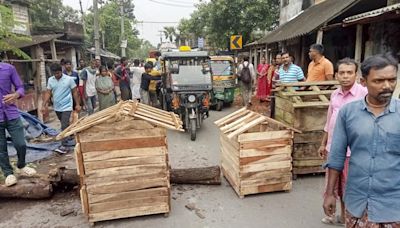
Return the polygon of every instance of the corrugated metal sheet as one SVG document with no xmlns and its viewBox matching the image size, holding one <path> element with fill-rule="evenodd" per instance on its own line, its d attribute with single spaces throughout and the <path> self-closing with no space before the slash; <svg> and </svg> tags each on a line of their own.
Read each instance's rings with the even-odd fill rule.
<svg viewBox="0 0 400 228">
<path fill-rule="evenodd" d="M 354 22 L 368 18 L 375 17 L 379 16 L 383 14 L 392 12 L 398 10 L 400 10 L 400 3 L 396 4 L 385 7 L 375 10 L 359 14 L 349 17 L 343 20 L 343 23 L 347 24 L 348 23 L 354 23 Z"/>
<path fill-rule="evenodd" d="M 275 30 L 268 34 L 257 42 L 259 44 L 272 43 L 276 42 L 290 39 L 307 34 L 313 31 L 322 26 L 339 15 L 348 8 L 353 6 L 362 0 L 327 0 L 323 2 L 315 5 L 314 5 L 306 10 L 295 18 L 288 22 L 282 25 Z"/>
<path fill-rule="evenodd" d="M 117 55 L 111 52 L 101 49 L 100 50 L 100 56 L 101 56 L 108 58 L 119 59 L 121 58 Z M 94 55 L 95 53 L 95 49 L 93 48 L 89 49 L 86 50 L 88 51 L 92 54 Z"/>
<path fill-rule="evenodd" d="M 61 37 L 65 34 L 50 34 L 48 35 L 35 35 L 31 37 L 31 40 L 27 41 L 18 41 L 16 42 L 11 40 L 10 39 L 9 44 L 17 48 L 21 48 L 28 47 L 39 44 L 44 43 Z"/>
</svg>

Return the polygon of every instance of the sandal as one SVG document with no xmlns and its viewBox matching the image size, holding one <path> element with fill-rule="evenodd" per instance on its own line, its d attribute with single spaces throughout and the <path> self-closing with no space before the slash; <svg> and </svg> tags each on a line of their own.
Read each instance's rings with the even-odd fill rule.
<svg viewBox="0 0 400 228">
<path fill-rule="evenodd" d="M 8 175 L 5 180 L 5 186 L 8 187 L 15 185 L 17 183 L 17 179 L 16 176 L 12 175 Z"/>
<path fill-rule="evenodd" d="M 321 221 L 323 223 L 328 225 L 343 226 L 345 225 L 341 220 L 339 216 L 332 217 L 326 216 L 328 217 L 324 217 Z"/>
</svg>

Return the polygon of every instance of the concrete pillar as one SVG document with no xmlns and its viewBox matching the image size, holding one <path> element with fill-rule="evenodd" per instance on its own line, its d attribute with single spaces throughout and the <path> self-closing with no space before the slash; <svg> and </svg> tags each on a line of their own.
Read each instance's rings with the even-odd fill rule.
<svg viewBox="0 0 400 228">
<path fill-rule="evenodd" d="M 46 91 L 47 83 L 46 72 L 45 68 L 44 53 L 43 48 L 38 45 L 37 45 L 35 49 L 35 55 L 36 59 L 40 59 L 40 62 L 36 62 L 36 70 L 35 81 L 36 101 L 38 119 L 42 121 L 46 119 L 41 111 L 43 106 L 43 92 Z"/>
<path fill-rule="evenodd" d="M 362 51 L 362 39 L 363 25 L 359 24 L 357 25 L 356 36 L 355 53 L 355 61 L 359 63 L 361 63 Z"/>
<path fill-rule="evenodd" d="M 319 30 L 318 30 L 316 42 L 318 44 L 322 44 L 323 38 L 323 30 L 321 29 Z"/>
<path fill-rule="evenodd" d="M 258 48 L 256 45 L 255 50 L 255 59 L 253 64 L 256 71 L 257 68 L 258 62 L 259 61 L 258 58 L 259 53 L 258 52 Z"/>
<path fill-rule="evenodd" d="M 75 70 L 77 66 L 76 51 L 75 47 L 73 47 L 69 49 L 66 52 L 66 58 L 70 60 L 71 60 L 72 66 L 73 64 L 73 66 Z"/>
</svg>

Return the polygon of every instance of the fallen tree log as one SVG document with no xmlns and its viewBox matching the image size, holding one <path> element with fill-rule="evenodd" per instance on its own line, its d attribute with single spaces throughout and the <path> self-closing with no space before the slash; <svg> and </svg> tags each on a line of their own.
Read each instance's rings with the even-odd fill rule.
<svg viewBox="0 0 400 228">
<path fill-rule="evenodd" d="M 213 166 L 209 167 L 193 168 L 175 169 L 171 169 L 170 173 L 171 177 L 170 178 L 170 182 L 176 184 L 195 184 L 216 185 L 220 185 L 221 183 L 221 176 L 220 167 L 218 166 Z"/>
<path fill-rule="evenodd" d="M 14 186 L 10 187 L 0 186 L 0 198 L 13 198 L 36 199 L 41 199 L 50 198 L 53 194 L 53 188 L 62 185 L 76 186 L 80 184 L 80 180 L 76 169 L 69 169 L 64 167 L 61 167 L 50 170 L 48 177 L 39 176 L 33 177 L 24 177 L 18 180 L 18 183 Z M 170 182 L 174 184 L 193 184 L 216 185 L 221 185 L 221 174 L 219 166 L 212 166 L 210 167 L 175 169 L 171 169 L 170 172 L 171 175 Z"/>
<path fill-rule="evenodd" d="M 219 166 L 213 166 L 209 167 L 192 168 L 176 169 L 170 169 L 170 182 L 174 184 L 196 184 L 213 185 L 217 185 L 221 184 L 221 174 Z M 50 181 L 54 184 L 58 185 L 62 184 L 73 185 L 78 185 L 80 181 L 76 169 L 68 169 L 64 167 L 60 167 L 60 168 L 50 171 L 49 175 Z"/>
<path fill-rule="evenodd" d="M 7 187 L 0 185 L 0 198 L 11 198 L 32 199 L 43 199 L 50 198 L 53 194 L 53 189 L 52 184 L 48 180 L 37 177 L 25 177 L 19 179 L 16 185 L 9 187 Z"/>
</svg>

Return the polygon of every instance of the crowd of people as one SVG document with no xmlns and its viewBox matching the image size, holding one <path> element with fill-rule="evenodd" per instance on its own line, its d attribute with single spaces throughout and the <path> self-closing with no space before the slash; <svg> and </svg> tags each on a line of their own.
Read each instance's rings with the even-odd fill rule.
<svg viewBox="0 0 400 228">
<path fill-rule="evenodd" d="M 360 65 L 352 59 L 345 58 L 337 62 L 335 71 L 332 63 L 323 55 L 324 49 L 321 44 L 315 44 L 310 47 L 309 55 L 311 60 L 306 76 L 300 67 L 293 63 L 293 59 L 288 52 L 279 53 L 271 64 L 266 64 L 266 59 L 262 58 L 260 64 L 255 68 L 247 56 L 243 58 L 243 62 L 239 65 L 238 72 L 244 105 L 250 106 L 254 86 L 257 85 L 257 98 L 261 101 L 269 101 L 273 84 L 279 81 L 283 83 L 306 81 L 311 82 L 336 79 L 340 85 L 331 95 L 324 132 L 319 151 L 320 156 L 326 160 L 326 181 L 323 208 L 326 215 L 322 220 L 323 223 L 336 225 L 345 224 L 347 228 L 370 227 L 400 227 L 400 175 L 400 135 L 400 100 L 391 98 L 397 85 L 398 62 L 391 54 L 377 55 L 368 58 Z M 98 98 L 99 110 L 105 109 L 113 105 L 119 100 L 135 99 L 146 104 L 157 105 L 157 97 L 155 93 L 155 82 L 161 79 L 157 64 L 148 62 L 141 66 L 140 61 L 135 59 L 131 65 L 126 58 L 122 58 L 119 65 L 113 70 L 101 65 L 100 60 L 92 60 L 88 66 L 82 61 L 74 72 L 71 61 L 67 60 L 50 65 L 52 76 L 48 79 L 47 90 L 44 100 L 42 112 L 47 113 L 50 100 L 61 124 L 61 130 L 67 129 L 71 121 L 71 113 L 80 113 L 82 106 L 90 114 L 94 113 Z M 23 127 L 15 101 L 24 95 L 24 88 L 16 69 L 12 65 L 0 62 L 0 94 L 2 98 L 0 105 L 0 156 L 0 166 L 6 179 L 5 186 L 16 185 L 17 180 L 8 157 L 5 130 L 9 132 L 17 152 L 17 169 L 29 176 L 34 175 L 37 171 L 25 164 L 26 145 Z M 72 139 L 66 138 L 59 149 L 63 153 Z M 336 212 L 336 200 L 340 201 L 340 213 Z M 360 68 L 362 78 L 357 77 Z M 305 90 L 299 85 L 296 90 Z"/>
<path fill-rule="evenodd" d="M 334 225 L 345 225 L 349 228 L 392 228 L 400 227 L 400 179 L 399 175 L 400 171 L 400 100 L 391 98 L 396 88 L 398 69 L 398 61 L 390 54 L 371 56 L 360 65 L 362 78 L 358 77 L 359 64 L 353 59 L 345 58 L 337 62 L 335 74 L 333 64 L 323 55 L 324 47 L 319 44 L 313 44 L 309 51 L 310 62 L 306 75 L 301 68 L 293 63 L 293 59 L 288 52 L 278 53 L 271 65 L 265 63 L 265 58 L 262 58 L 256 72 L 252 71 L 254 67 L 246 56 L 238 69 L 241 85 L 244 105 L 251 105 L 252 87 L 257 86 L 256 97 L 262 101 L 270 101 L 271 89 L 274 83 L 309 82 L 317 82 L 336 79 L 340 85 L 331 95 L 324 132 L 319 151 L 320 156 L 326 160 L 325 190 L 323 196 L 324 200 L 323 207 L 326 217 L 322 218 L 322 223 Z M 336 212 L 336 200 L 340 201 L 340 212 Z M 295 87 L 296 90 L 304 90 L 306 87 Z M 247 80 L 249 74 L 252 80 Z"/>
</svg>

